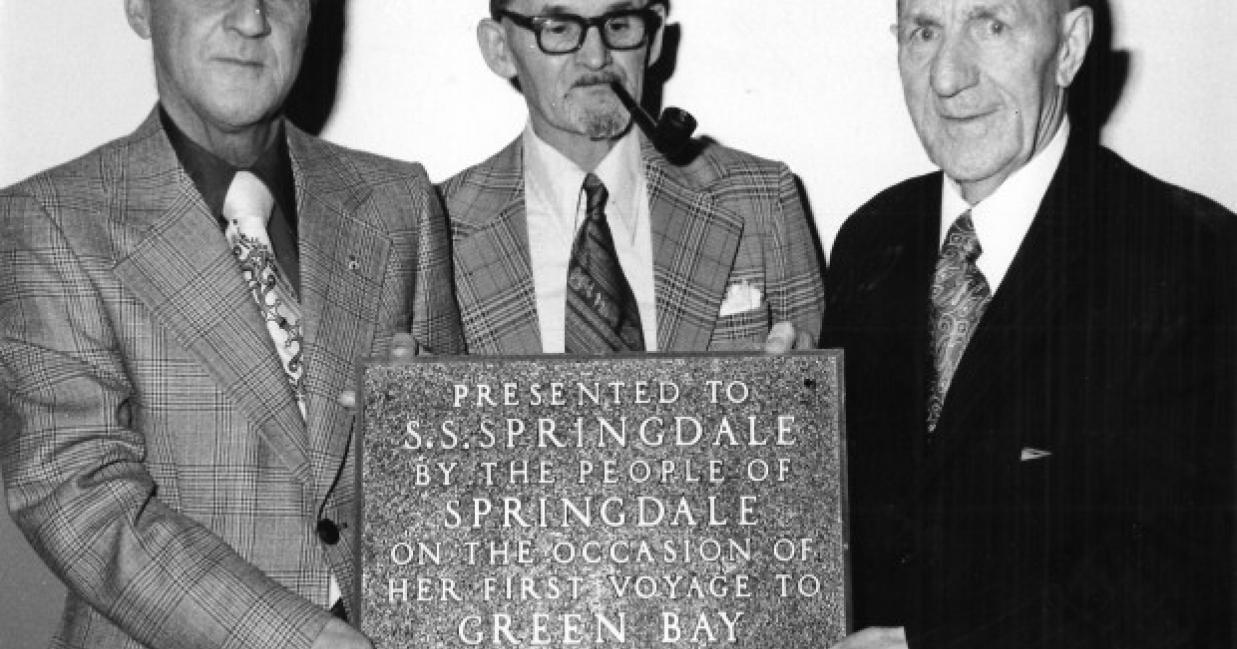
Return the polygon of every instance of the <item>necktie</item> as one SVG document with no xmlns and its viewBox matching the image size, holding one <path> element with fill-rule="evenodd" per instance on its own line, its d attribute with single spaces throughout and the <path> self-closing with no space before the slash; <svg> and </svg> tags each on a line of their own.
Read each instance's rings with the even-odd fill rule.
<svg viewBox="0 0 1237 649">
<path fill-rule="evenodd" d="M 303 385 L 301 314 L 293 289 L 279 271 L 267 232 L 267 223 L 274 205 L 274 199 L 266 185 L 251 172 L 241 171 L 236 173 L 225 198 L 223 214 L 228 223 L 225 232 L 228 241 L 241 266 L 244 278 L 259 308 L 303 415 L 305 411 Z"/>
<path fill-rule="evenodd" d="M 967 345 L 991 298 L 991 289 L 975 262 L 982 252 L 969 209 L 957 218 L 948 231 L 936 265 L 932 287 L 930 312 L 931 332 L 931 347 L 934 363 L 927 414 L 928 431 L 933 432 L 939 419 L 952 378 Z"/>
<path fill-rule="evenodd" d="M 589 354 L 631 351 L 643 351 L 645 347 L 638 306 L 632 290 L 622 271 L 604 209 L 609 195 L 604 185 L 594 174 L 587 174 L 583 186 L 586 196 L 586 217 L 575 238 L 568 270 L 565 334 L 565 349 L 566 353 Z"/>
</svg>

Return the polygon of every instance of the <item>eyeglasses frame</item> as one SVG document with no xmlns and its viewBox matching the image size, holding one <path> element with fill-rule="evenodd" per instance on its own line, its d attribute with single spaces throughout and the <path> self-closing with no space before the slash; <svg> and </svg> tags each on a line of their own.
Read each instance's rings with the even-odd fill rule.
<svg viewBox="0 0 1237 649">
<path fill-rule="evenodd" d="M 530 16 L 502 9 L 494 11 L 493 19 L 497 21 L 507 18 L 514 24 L 533 33 L 539 49 L 546 55 L 560 55 L 571 54 L 580 50 L 586 41 L 591 28 L 596 27 L 603 44 L 609 49 L 615 51 L 630 51 L 646 46 L 650 41 L 650 35 L 655 33 L 662 27 L 663 21 L 661 16 L 651 8 L 661 2 L 654 2 L 642 8 L 625 9 L 607 12 L 597 16 L 589 17 L 566 13 L 558 13 Z M 562 51 L 550 51 L 543 45 L 541 24 L 548 20 L 566 20 L 582 26 L 579 40 L 573 48 Z M 638 16 L 645 22 L 646 33 L 639 43 L 625 47 L 616 47 L 611 44 L 604 28 L 606 22 L 615 18 L 634 15 Z"/>
</svg>

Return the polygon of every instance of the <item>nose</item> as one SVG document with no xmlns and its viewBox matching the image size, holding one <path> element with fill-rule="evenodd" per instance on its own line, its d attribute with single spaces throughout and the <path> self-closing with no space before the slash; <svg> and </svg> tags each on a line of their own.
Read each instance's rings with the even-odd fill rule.
<svg viewBox="0 0 1237 649">
<path fill-rule="evenodd" d="M 267 35 L 270 31 L 270 24 L 267 17 L 266 0 L 234 0 L 226 18 L 227 27 L 247 37 L 255 38 Z"/>
<path fill-rule="evenodd" d="M 976 53 L 970 42 L 964 37 L 952 35 L 943 36 L 942 42 L 933 59 L 931 69 L 931 80 L 933 91 L 940 97 L 952 97 L 973 86 L 978 78 L 975 57 Z"/>
<path fill-rule="evenodd" d="M 606 66 L 611 60 L 611 53 L 603 41 L 599 27 L 594 26 L 587 29 L 584 41 L 577 53 L 577 60 L 591 69 L 600 69 Z"/>
</svg>

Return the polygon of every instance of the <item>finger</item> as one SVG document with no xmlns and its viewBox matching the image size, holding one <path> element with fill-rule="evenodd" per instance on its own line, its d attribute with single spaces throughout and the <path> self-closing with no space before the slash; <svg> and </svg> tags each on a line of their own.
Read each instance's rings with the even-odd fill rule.
<svg viewBox="0 0 1237 649">
<path fill-rule="evenodd" d="M 339 405 L 347 409 L 352 410 L 357 407 L 357 395 L 355 391 L 351 390 L 342 391 L 337 400 Z"/>
<path fill-rule="evenodd" d="M 796 339 L 796 333 L 794 325 L 789 322 L 780 322 L 773 325 L 764 347 L 765 353 L 777 354 L 784 353 L 790 350 L 794 344 Z"/>
</svg>

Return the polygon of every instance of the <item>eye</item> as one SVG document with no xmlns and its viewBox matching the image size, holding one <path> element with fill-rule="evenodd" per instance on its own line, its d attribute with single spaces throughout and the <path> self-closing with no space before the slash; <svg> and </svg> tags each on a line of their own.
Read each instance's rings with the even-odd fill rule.
<svg viewBox="0 0 1237 649">
<path fill-rule="evenodd" d="M 1008 30 L 1008 25 L 1001 21 L 996 19 L 989 19 L 985 26 L 985 31 L 987 35 L 994 36 L 1003 36 Z"/>
<path fill-rule="evenodd" d="M 572 22 L 549 18 L 542 23 L 542 32 L 552 35 L 563 35 L 573 30 Z"/>
<path fill-rule="evenodd" d="M 932 25 L 920 25 L 911 29 L 906 36 L 907 42 L 930 42 L 935 40 L 939 37 L 939 32 L 938 28 Z"/>
<path fill-rule="evenodd" d="M 616 34 L 629 31 L 633 28 L 633 18 L 629 16 L 618 16 L 610 19 L 606 21 L 605 26 L 608 31 Z"/>
</svg>

